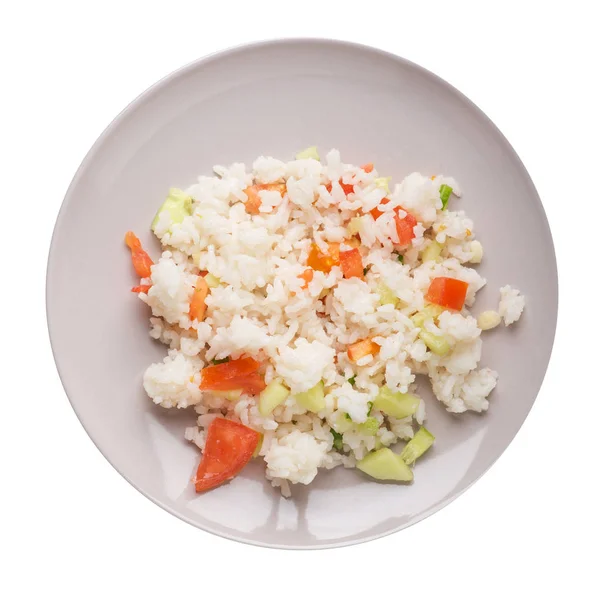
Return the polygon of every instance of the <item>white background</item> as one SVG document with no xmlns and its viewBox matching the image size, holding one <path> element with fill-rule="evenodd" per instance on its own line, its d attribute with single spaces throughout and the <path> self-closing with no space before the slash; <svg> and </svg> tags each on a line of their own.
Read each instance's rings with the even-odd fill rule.
<svg viewBox="0 0 600 599">
<path fill-rule="evenodd" d="M 600 190 L 598 182 L 599 153 L 598 31 L 592 1 L 544 2 L 378 1 L 358 2 L 264 0 L 195 2 L 21 0 L 1 3 L 0 14 L 0 126 L 0 210 L 3 336 L 0 503 L 0 597 L 175 597 L 207 595 L 230 597 L 285 592 L 285 597 L 316 596 L 503 597 L 598 597 L 599 473 L 598 445 L 600 392 L 592 379 L 599 369 L 599 347 L 597 263 Z M 448 508 L 406 531 L 364 545 L 321 552 L 286 552 L 251 547 L 207 535 L 161 510 L 126 483 L 99 453 L 80 426 L 61 387 L 50 352 L 44 312 L 45 265 L 54 220 L 67 187 L 80 161 L 105 126 L 134 97 L 166 73 L 207 53 L 247 41 L 286 36 L 324 36 L 359 41 L 397 53 L 439 74 L 466 94 L 488 114 L 510 140 L 528 168 L 545 205 L 555 239 L 559 265 L 561 302 L 557 339 L 549 371 L 532 413 L 510 448 L 484 478 Z"/>
</svg>

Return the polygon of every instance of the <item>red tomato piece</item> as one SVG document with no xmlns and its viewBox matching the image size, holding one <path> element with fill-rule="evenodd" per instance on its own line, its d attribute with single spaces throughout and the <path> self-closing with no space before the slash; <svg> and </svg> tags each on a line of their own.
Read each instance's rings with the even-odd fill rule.
<svg viewBox="0 0 600 599">
<path fill-rule="evenodd" d="M 195 289 L 190 301 L 189 312 L 190 320 L 202 321 L 204 318 L 207 306 L 205 300 L 209 292 L 209 288 L 208 285 L 203 277 L 198 276 Z"/>
<path fill-rule="evenodd" d="M 446 277 L 437 277 L 432 280 L 424 298 L 431 303 L 445 307 L 457 311 L 461 310 L 464 304 L 468 287 L 468 283 L 457 279 Z"/>
<path fill-rule="evenodd" d="M 354 186 L 351 184 L 344 184 L 340 178 L 339 183 L 339 184 L 343 191 L 344 191 L 345 195 L 349 195 L 349 194 L 354 192 Z M 331 193 L 332 187 L 331 183 L 330 183 L 325 186 L 327 190 Z"/>
<path fill-rule="evenodd" d="M 415 217 L 401 208 L 398 210 L 403 210 L 406 214 L 405 218 L 400 218 L 397 208 L 394 218 L 399 240 L 399 245 L 402 246 L 408 245 L 415 236 L 414 227 L 418 222 Z"/>
<path fill-rule="evenodd" d="M 135 293 L 141 293 L 139 292 L 147 293 L 151 287 L 151 285 L 139 285 L 131 288 L 131 291 Z"/>
<path fill-rule="evenodd" d="M 208 429 L 205 447 L 202 458 L 198 467 L 194 481 L 195 489 L 198 493 L 211 489 L 235 477 L 245 466 L 250 460 L 260 440 L 260 433 L 240 423 L 218 417 L 213 420 Z"/>
<path fill-rule="evenodd" d="M 374 220 L 376 220 L 381 216 L 383 212 L 381 211 L 376 207 L 369 212 L 372 216 Z M 381 202 L 381 205 L 387 204 L 390 200 L 387 198 L 383 198 Z"/>
<path fill-rule="evenodd" d="M 258 371 L 260 363 L 249 356 L 224 363 L 208 366 L 201 370 L 202 375 L 199 387 L 203 390 L 230 390 L 239 389 L 241 386 L 232 386 L 231 381 L 239 381 Z"/>
<path fill-rule="evenodd" d="M 340 262 L 340 243 L 332 243 L 328 244 L 328 251 L 326 254 L 322 253 L 319 247 L 313 243 L 307 261 L 307 265 L 313 269 L 323 272 L 328 273 L 330 272 L 333 266 L 339 266 Z"/>
<path fill-rule="evenodd" d="M 373 163 L 367 163 L 361 167 L 364 172 L 368 173 L 372 172 L 374 167 Z"/>
<path fill-rule="evenodd" d="M 348 346 L 348 357 L 351 362 L 355 363 L 362 358 L 370 354 L 374 356 L 379 353 L 380 347 L 378 344 L 367 338 L 367 339 L 360 340 Z"/>
<path fill-rule="evenodd" d="M 143 249 L 140 241 L 134 233 L 130 231 L 128 231 L 125 236 L 125 242 L 131 251 L 132 262 L 137 275 L 141 278 L 146 278 L 151 276 L 151 267 L 154 263 L 147 253 Z"/>
<path fill-rule="evenodd" d="M 356 247 L 350 250 L 340 252 L 340 262 L 344 278 L 358 277 L 363 278 L 363 268 L 364 270 L 362 259 L 360 252 Z"/>
<path fill-rule="evenodd" d="M 298 277 L 304 280 L 304 284 L 302 285 L 302 289 L 306 289 L 308 288 L 308 284 L 313 280 L 314 275 L 314 271 L 310 268 L 308 268 Z"/>
<path fill-rule="evenodd" d="M 256 184 L 244 189 L 244 193 L 247 195 L 248 199 L 245 204 L 245 208 L 248 213 L 252 215 L 258 215 L 260 212 L 261 201 L 259 192 L 264 190 L 271 191 L 278 191 L 282 196 L 286 191 L 286 183 L 273 183 L 271 184 Z"/>
</svg>

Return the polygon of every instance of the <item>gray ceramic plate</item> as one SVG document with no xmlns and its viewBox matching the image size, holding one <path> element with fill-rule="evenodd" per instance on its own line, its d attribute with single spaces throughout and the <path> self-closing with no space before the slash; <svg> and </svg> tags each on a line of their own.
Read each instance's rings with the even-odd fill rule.
<svg viewBox="0 0 600 599">
<path fill-rule="evenodd" d="M 162 80 L 137 99 L 112 123 L 92 148 L 76 175 L 59 214 L 50 252 L 47 280 L 47 311 L 53 350 L 63 384 L 77 414 L 93 441 L 117 470 L 141 492 L 172 513 L 201 528 L 230 538 L 266 546 L 308 548 L 339 546 L 376 538 L 413 524 L 451 501 L 482 475 L 507 447 L 528 414 L 541 384 L 551 352 L 557 313 L 557 275 L 552 239 L 542 205 L 527 172 L 506 139 L 476 106 L 438 77 L 396 56 L 353 44 L 319 40 L 287 40 L 235 48 L 192 64 Z M 260 154 L 291 158 L 298 149 L 315 144 L 324 150 L 336 146 L 347 162 L 376 162 L 379 171 L 398 179 L 413 171 L 450 174 L 459 180 L 465 194 L 459 205 L 473 218 L 486 252 L 481 269 L 489 284 L 479 295 L 476 309 L 497 307 L 499 285 L 511 283 L 526 293 L 528 304 L 522 320 L 512 329 L 499 328 L 486 335 L 482 364 L 498 370 L 501 378 L 486 415 L 450 416 L 435 402 L 426 383 L 419 389 L 428 399 L 429 426 L 437 435 L 436 447 L 417 465 L 413 486 L 382 485 L 368 480 L 358 472 L 340 469 L 320 474 L 310 487 L 296 486 L 293 499 L 285 501 L 265 482 L 260 464 L 252 464 L 230 484 L 198 497 L 188 484 L 199 455 L 194 447 L 183 440 L 183 428 L 193 420 L 193 413 L 159 410 L 145 397 L 141 384 L 143 369 L 164 356 L 165 348 L 149 340 L 147 309 L 129 292 L 133 276 L 122 236 L 128 228 L 141 233 L 143 243 L 158 252 L 148 226 L 170 185 L 186 186 L 217 163 L 250 162 Z"/>
</svg>

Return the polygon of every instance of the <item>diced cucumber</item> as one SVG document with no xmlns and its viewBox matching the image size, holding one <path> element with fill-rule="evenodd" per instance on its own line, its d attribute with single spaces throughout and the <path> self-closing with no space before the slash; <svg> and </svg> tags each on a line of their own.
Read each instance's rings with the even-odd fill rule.
<svg viewBox="0 0 600 599">
<path fill-rule="evenodd" d="M 417 410 L 420 402 L 420 398 L 412 394 L 408 393 L 404 394 L 399 392 L 392 392 L 386 385 L 380 388 L 378 394 L 373 403 L 373 407 L 384 413 L 395 418 L 401 419 L 414 414 Z"/>
<path fill-rule="evenodd" d="M 435 438 L 425 427 L 421 427 L 414 436 L 407 444 L 401 452 L 400 456 L 407 465 L 411 465 L 429 449 L 433 445 Z"/>
<path fill-rule="evenodd" d="M 193 201 L 191 197 L 185 194 L 181 189 L 170 188 L 168 197 L 159 209 L 151 225 L 151 229 L 154 231 L 159 221 L 161 215 L 164 211 L 168 211 L 171 220 L 171 224 L 177 224 L 182 222 L 186 216 L 192 215 L 192 205 Z"/>
<path fill-rule="evenodd" d="M 420 330 L 419 336 L 429 349 L 435 354 L 441 356 L 446 355 L 450 350 L 450 344 L 444 337 L 436 335 L 430 332 L 425 330 Z"/>
<path fill-rule="evenodd" d="M 421 256 L 422 262 L 435 261 L 441 255 L 442 249 L 442 245 L 438 243 L 438 242 L 434 240 L 426 247 Z"/>
<path fill-rule="evenodd" d="M 324 409 L 326 405 L 324 397 L 325 397 L 323 380 L 308 391 L 296 394 L 295 397 L 296 401 L 303 407 L 308 410 L 316 413 Z"/>
<path fill-rule="evenodd" d="M 373 417 L 368 417 L 366 421 L 362 423 L 356 425 L 356 429 L 359 433 L 372 436 L 376 435 L 380 425 L 379 421 Z"/>
<path fill-rule="evenodd" d="M 219 397 L 222 397 L 230 401 L 235 401 L 239 400 L 242 394 L 242 389 L 237 390 L 223 391 L 210 391 L 210 393 Z"/>
<path fill-rule="evenodd" d="M 411 319 L 416 327 L 422 327 L 425 321 L 429 319 L 435 319 L 444 311 L 443 307 L 433 304 L 427 304 L 423 309 L 412 316 Z"/>
<path fill-rule="evenodd" d="M 381 305 L 390 304 L 395 305 L 397 301 L 397 298 L 393 291 L 386 285 L 383 283 L 379 283 L 377 286 L 377 292 L 379 295 L 380 299 L 379 301 Z"/>
<path fill-rule="evenodd" d="M 347 228 L 348 231 L 351 236 L 353 236 L 360 232 L 361 222 L 361 217 L 353 217 L 349 222 Z"/>
<path fill-rule="evenodd" d="M 313 159 L 319 161 L 320 159 L 316 146 L 312 146 L 303 150 L 296 155 L 296 160 L 309 159 Z"/>
<path fill-rule="evenodd" d="M 264 436 L 261 432 L 260 435 L 259 441 L 252 455 L 253 458 L 258 457 L 260 450 L 261 450 L 264 438 Z"/>
<path fill-rule="evenodd" d="M 402 459 L 388 448 L 384 447 L 369 454 L 357 463 L 356 467 L 370 476 L 378 480 L 388 480 L 405 482 L 409 482 L 413 480 L 413 475 L 412 471 Z"/>
<path fill-rule="evenodd" d="M 220 283 L 220 280 L 216 277 L 210 273 L 208 273 L 204 278 L 209 288 L 214 288 L 219 287 Z"/>
<path fill-rule="evenodd" d="M 334 426 L 336 431 L 341 434 L 345 433 L 353 428 L 353 421 L 349 418 L 347 414 L 340 413 L 337 418 Z"/>
<path fill-rule="evenodd" d="M 259 399 L 259 411 L 262 416 L 268 416 L 278 406 L 286 400 L 290 392 L 288 388 L 278 381 L 275 380 L 270 383 L 267 386 L 260 394 Z"/>
<path fill-rule="evenodd" d="M 390 193 L 389 184 L 390 180 L 391 182 L 392 177 L 379 177 L 374 180 L 375 183 L 377 187 L 384 189 L 386 195 Z"/>
</svg>

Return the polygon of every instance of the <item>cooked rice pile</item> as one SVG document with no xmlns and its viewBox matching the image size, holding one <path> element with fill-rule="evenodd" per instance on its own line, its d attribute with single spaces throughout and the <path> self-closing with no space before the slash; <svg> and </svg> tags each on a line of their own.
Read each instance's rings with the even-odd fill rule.
<svg viewBox="0 0 600 599">
<path fill-rule="evenodd" d="M 167 210 L 160 211 L 153 228 L 164 249 L 149 278 L 140 282 L 152 286 L 139 296 L 152 310 L 150 335 L 170 347 L 163 362 L 149 366 L 144 376 L 144 388 L 154 402 L 166 408 L 193 408 L 197 414 L 197 427 L 186 429 L 184 437 L 203 449 L 207 427 L 216 415 L 239 421 L 265 435 L 259 452 L 266 464 L 266 476 L 286 495 L 290 494 L 289 483 L 311 483 L 320 468 L 352 467 L 371 450 L 410 439 L 426 415 L 422 399 L 413 415 L 398 420 L 371 407 L 383 385 L 393 392 L 414 392 L 416 373 L 429 376 L 435 396 L 452 412 L 485 411 L 499 375 L 488 367 L 478 368 L 482 347 L 481 330 L 517 321 L 525 304 L 518 290 L 502 287 L 499 307 L 473 318 L 468 311 L 486 281 L 469 265 L 482 261 L 482 244 L 474 238 L 474 225 L 464 212 L 443 208 L 444 185 L 460 197 L 458 183 L 449 177 L 410 174 L 391 191 L 375 169 L 343 164 L 338 150 L 331 150 L 323 162 L 310 158 L 287 162 L 260 156 L 249 171 L 244 164 L 214 167 L 216 177 L 202 177 L 184 193 L 194 200 L 182 221 Z M 265 383 L 278 380 L 291 391 L 286 400 L 265 417 L 258 410 L 258 396 L 243 395 L 237 400 L 199 389 L 202 368 L 217 360 L 250 356 L 262 363 Z M 345 279 L 339 265 L 327 272 L 315 270 L 308 285 L 303 277 L 313 244 L 326 256 L 331 243 L 339 243 L 342 252 L 358 245 L 365 275 Z M 464 309 L 428 315 L 424 297 L 433 278 L 450 277 L 469 283 Z M 199 274 L 211 273 L 204 320 L 189 321 L 190 302 Z M 294 395 L 310 390 L 323 380 L 326 407 L 316 414 L 300 406 Z M 416 218 L 410 245 L 401 248 L 393 214 L 398 206 Z M 352 362 L 347 348 L 361 340 L 370 340 L 379 350 Z M 423 339 L 429 333 L 450 346 L 445 356 L 433 353 Z M 243 191 L 254 185 L 264 185 L 257 202 Z M 370 212 L 377 207 L 382 214 L 375 220 Z"/>
</svg>

